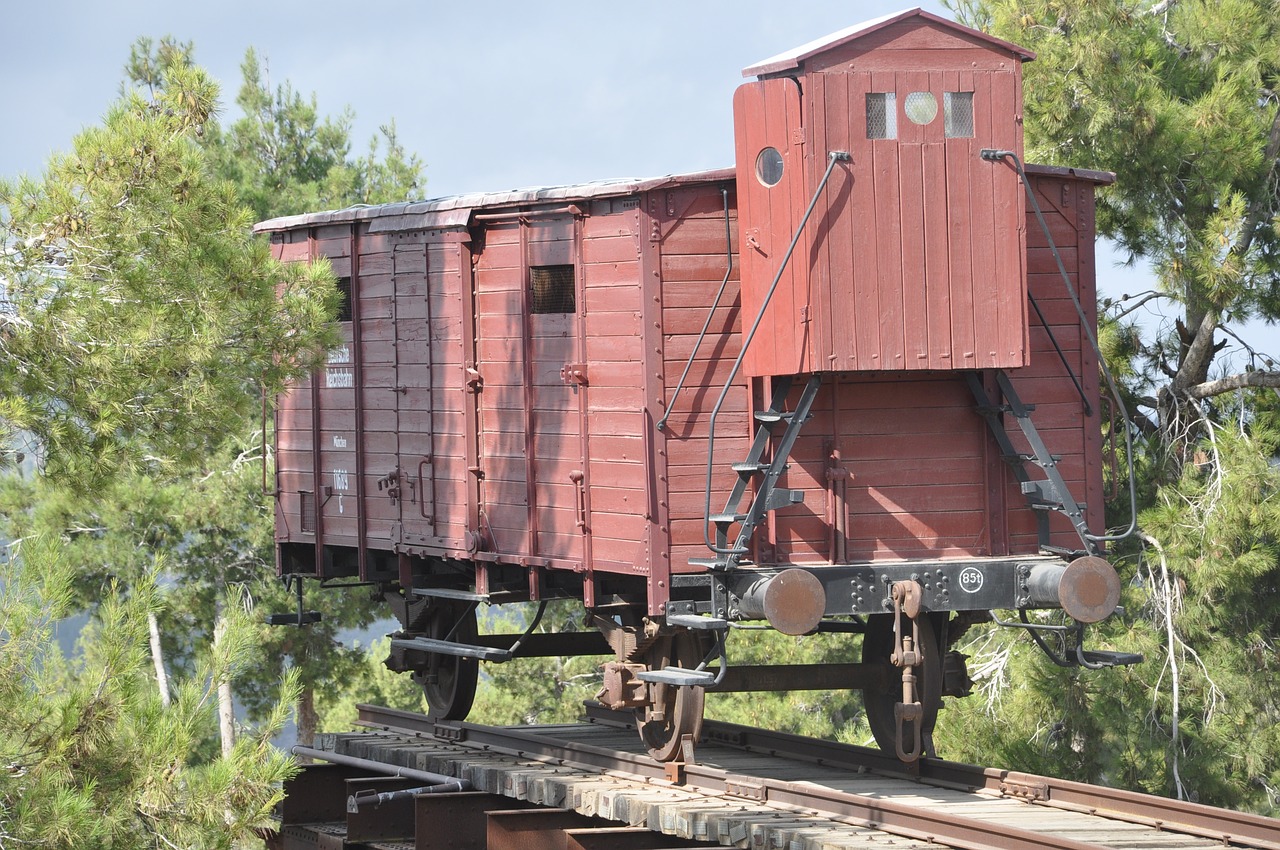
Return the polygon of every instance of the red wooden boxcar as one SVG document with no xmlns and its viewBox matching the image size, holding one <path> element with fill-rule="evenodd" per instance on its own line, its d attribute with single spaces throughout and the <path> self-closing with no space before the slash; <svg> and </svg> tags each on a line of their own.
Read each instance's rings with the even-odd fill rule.
<svg viewBox="0 0 1280 850">
<path fill-rule="evenodd" d="M 656 757 L 670 759 L 699 728 L 704 688 L 862 687 L 876 740 L 909 759 L 926 750 L 941 695 L 967 692 L 962 659 L 948 649 L 960 629 L 993 609 L 1063 608 L 1077 624 L 1105 618 L 1117 604 L 1118 580 L 1099 554 L 1103 504 L 1097 356 L 1083 327 L 1094 325 L 1094 191 L 1110 174 L 1020 165 L 1021 49 L 917 10 L 865 24 L 762 63 L 736 95 L 737 169 L 459 197 L 295 216 L 259 224 L 283 260 L 329 259 L 348 297 L 341 320 L 345 339 L 324 369 L 280 399 L 277 415 L 277 538 L 283 575 L 376 583 L 401 619 L 389 665 L 418 676 L 438 717 L 465 717 L 475 687 L 476 663 L 540 653 L 608 653 L 601 700 L 639 712 L 641 732 Z M 844 631 L 862 634 L 862 662 L 817 670 L 729 669 L 724 633 L 739 620 L 764 620 L 784 632 Z M 598 631 L 578 636 L 478 636 L 476 604 L 580 598 Z M 1047 230 L 1026 207 L 1024 182 L 1044 212 Z M 902 669 L 914 670 L 914 692 L 904 695 Z M 1078 649 L 1078 661 L 1116 661 Z"/>
</svg>

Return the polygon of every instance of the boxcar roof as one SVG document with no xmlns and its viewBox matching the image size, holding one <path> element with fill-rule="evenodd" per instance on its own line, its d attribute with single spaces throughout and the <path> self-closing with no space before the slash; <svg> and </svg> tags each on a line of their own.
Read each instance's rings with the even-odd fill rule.
<svg viewBox="0 0 1280 850">
<path fill-rule="evenodd" d="M 342 209 L 274 218 L 254 225 L 254 233 L 265 233 L 318 225 L 371 221 L 371 231 L 413 230 L 440 227 L 462 227 L 468 225 L 473 212 L 484 209 L 630 195 L 641 192 L 686 184 L 732 180 L 736 173 L 732 167 L 651 178 L 618 178 L 561 186 L 533 187 L 502 192 L 473 193 L 420 201 L 372 205 L 359 205 Z M 1114 182 L 1115 175 L 1109 172 L 1054 166 L 1026 164 L 1027 173 L 1063 176 L 1106 185 Z"/>
<path fill-rule="evenodd" d="M 895 23 L 914 17 L 940 25 L 964 37 L 985 42 L 993 47 L 1007 51 L 1027 61 L 1035 58 L 1034 52 L 923 10 L 917 7 L 890 14 L 854 25 L 761 61 L 743 70 L 743 77 L 763 76 L 797 68 L 806 60 L 816 55 L 864 37 Z"/>
<path fill-rule="evenodd" d="M 621 196 L 685 184 L 733 180 L 735 169 L 726 168 L 651 178 L 616 178 L 571 185 L 523 188 L 503 192 L 473 193 L 419 201 L 372 205 L 359 205 L 343 209 L 274 218 L 254 225 L 254 233 L 288 230 L 315 225 L 370 221 L 372 231 L 409 230 L 439 227 L 458 227 L 467 225 L 473 212 L 484 209 Z"/>
</svg>

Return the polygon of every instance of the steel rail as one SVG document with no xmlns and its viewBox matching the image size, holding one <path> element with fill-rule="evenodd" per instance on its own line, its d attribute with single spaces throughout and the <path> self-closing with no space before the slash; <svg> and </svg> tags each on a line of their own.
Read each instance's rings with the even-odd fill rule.
<svg viewBox="0 0 1280 850">
<path fill-rule="evenodd" d="M 1008 770 L 926 758 L 909 767 L 879 750 L 707 720 L 702 729 L 706 742 L 743 750 L 917 781 L 925 785 L 1013 797 L 1033 804 L 1220 842 L 1269 850 L 1280 850 L 1280 819 L 1140 793 Z M 1095 846 L 1025 831 L 1020 837 L 1003 828 L 962 829 L 956 836 L 949 831 L 912 828 L 931 821 L 921 809 L 881 800 L 869 804 L 857 795 L 749 776 L 734 775 L 717 768 L 688 765 L 683 768 L 687 787 L 786 805 L 823 809 L 905 837 L 951 842 L 958 847 L 1090 847 Z M 468 724 L 437 725 L 420 715 L 360 705 L 360 724 L 421 734 L 444 736 L 524 757 L 535 756 L 650 781 L 668 780 L 667 767 L 646 757 L 587 745 L 551 742 L 542 734 Z M 634 729 L 634 715 L 589 705 L 586 718 L 591 722 Z M 985 836 L 996 843 L 964 843 Z M 938 818 L 953 826 L 956 817 Z M 1015 839 L 1027 839 L 1029 844 L 1010 843 Z M 828 792 L 814 799 L 815 789 Z"/>
<path fill-rule="evenodd" d="M 734 796 L 767 805 L 796 808 L 836 817 L 843 823 L 874 829 L 906 838 L 970 850 L 1097 850 L 1098 846 L 1067 838 L 934 811 L 924 807 L 860 795 L 818 785 L 736 774 L 714 767 L 692 764 L 682 766 L 682 788 L 712 794 Z M 615 777 L 651 782 L 669 782 L 668 766 L 644 756 L 546 737 L 537 733 L 461 722 L 438 724 L 419 714 L 360 704 L 358 725 L 386 731 L 432 736 L 489 752 L 525 759 L 544 760 L 559 766 L 602 770 Z"/>
<path fill-rule="evenodd" d="M 767 752 L 829 766 L 863 769 L 891 777 L 908 777 L 933 786 L 993 792 L 1047 807 L 1079 812 L 1106 818 L 1266 850 L 1280 850 L 1280 820 L 1273 818 L 1126 790 L 1094 785 L 1033 774 L 935 759 L 921 759 L 910 767 L 879 750 L 708 720 L 703 723 L 703 734 L 707 741 L 748 751 Z M 587 717 L 590 721 L 625 727 L 633 725 L 627 715 L 597 706 L 588 706 Z"/>
</svg>

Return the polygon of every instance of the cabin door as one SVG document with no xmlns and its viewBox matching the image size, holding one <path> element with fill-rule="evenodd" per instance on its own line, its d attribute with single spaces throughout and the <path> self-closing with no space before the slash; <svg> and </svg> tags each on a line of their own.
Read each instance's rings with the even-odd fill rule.
<svg viewBox="0 0 1280 850">
<path fill-rule="evenodd" d="M 482 387 L 479 394 L 481 529 L 487 547 L 505 560 L 523 557 L 530 564 L 580 569 L 584 560 L 586 533 L 585 375 L 580 314 L 580 265 L 575 238 L 576 222 L 570 215 L 501 220 L 488 225 L 475 269 L 477 356 Z"/>
</svg>

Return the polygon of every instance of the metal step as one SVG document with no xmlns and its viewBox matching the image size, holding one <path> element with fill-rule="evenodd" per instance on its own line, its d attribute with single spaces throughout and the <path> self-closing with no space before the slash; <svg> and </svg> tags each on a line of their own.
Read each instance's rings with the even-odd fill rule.
<svg viewBox="0 0 1280 850">
<path fill-rule="evenodd" d="M 727 620 L 720 618 L 703 616 L 695 614 L 668 614 L 665 621 L 669 625 L 701 630 L 727 630 L 729 626 Z"/>
<path fill-rule="evenodd" d="M 1109 667 L 1116 666 L 1128 666 L 1140 663 L 1145 659 L 1141 653 L 1130 653 L 1114 651 L 1092 650 L 1082 650 L 1083 658 L 1091 664 L 1097 664 Z"/>
<path fill-rule="evenodd" d="M 442 598 L 466 601 L 482 602 L 488 600 L 488 596 L 470 591 L 458 589 L 422 587 L 414 587 L 412 591 L 413 595 L 434 598 Z"/>
<path fill-rule="evenodd" d="M 1038 465 L 1043 465 L 1044 461 L 1033 454 L 1020 453 L 1012 456 L 1007 456 L 1003 459 L 1010 462 L 1034 463 Z M 1062 459 L 1062 455 L 1050 455 L 1049 458 L 1053 463 L 1059 463 Z"/>
<path fill-rule="evenodd" d="M 708 671 L 699 671 L 673 667 L 667 667 L 661 670 L 636 673 L 636 678 L 651 683 L 682 687 L 689 686 L 700 686 L 705 687 L 714 684 L 715 674 Z"/>
<path fill-rule="evenodd" d="M 391 646 L 406 649 L 436 654 L 462 657 L 494 662 L 509 662 L 513 657 L 511 650 L 464 644 L 458 642 L 421 637 L 409 639 L 401 638 L 391 640 Z"/>
<path fill-rule="evenodd" d="M 713 514 L 709 519 L 712 523 L 717 525 L 724 524 L 731 524 L 743 521 L 747 515 L 734 513 Z"/>
<path fill-rule="evenodd" d="M 729 554 L 714 558 L 691 558 L 687 560 L 690 565 L 712 571 L 722 571 L 751 563 L 748 561 L 744 561 L 742 557 L 749 553 L 744 551 L 740 553 Z"/>
</svg>

